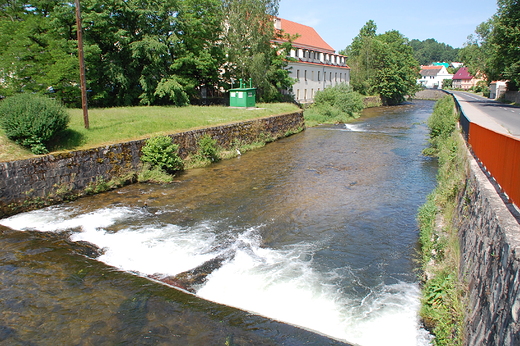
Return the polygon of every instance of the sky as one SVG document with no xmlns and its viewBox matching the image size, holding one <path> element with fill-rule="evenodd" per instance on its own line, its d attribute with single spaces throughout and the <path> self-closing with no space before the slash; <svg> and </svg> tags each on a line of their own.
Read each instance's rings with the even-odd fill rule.
<svg viewBox="0 0 520 346">
<path fill-rule="evenodd" d="M 369 20 L 373 20 L 377 26 L 377 35 L 390 30 L 396 30 L 409 39 L 425 40 L 433 37 L 438 43 L 445 43 L 455 48 L 462 48 L 469 35 L 473 34 L 477 26 L 495 14 L 497 10 L 496 0 L 466 0 L 444 1 L 394 0 L 280 0 L 279 7 L 279 17 L 313 27 L 324 40 L 338 52 L 352 43 L 352 39 L 357 36 L 360 30 Z"/>
</svg>

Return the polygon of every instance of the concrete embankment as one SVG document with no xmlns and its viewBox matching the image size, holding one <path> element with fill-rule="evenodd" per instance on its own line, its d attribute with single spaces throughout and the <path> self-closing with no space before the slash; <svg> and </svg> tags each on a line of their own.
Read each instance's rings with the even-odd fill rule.
<svg viewBox="0 0 520 346">
<path fill-rule="evenodd" d="M 92 149 L 59 153 L 18 161 L 0 162 L 0 218 L 23 210 L 37 208 L 81 195 L 88 186 L 100 181 L 108 181 L 120 177 L 132 180 L 140 164 L 141 149 L 147 140 L 139 140 L 124 143 L 120 143 Z M 305 126 L 302 110 L 298 112 L 261 118 L 248 121 L 172 134 L 173 142 L 179 145 L 179 155 L 183 158 L 198 151 L 198 140 L 207 134 L 217 141 L 216 145 L 227 150 L 237 143 L 242 145 L 252 143 L 261 139 L 274 139 L 285 137 L 287 133 L 294 133 L 303 130 Z"/>
</svg>

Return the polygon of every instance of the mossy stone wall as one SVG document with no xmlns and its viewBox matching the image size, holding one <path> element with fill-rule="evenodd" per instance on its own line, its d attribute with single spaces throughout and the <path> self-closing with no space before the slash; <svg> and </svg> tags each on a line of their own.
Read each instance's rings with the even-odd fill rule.
<svg viewBox="0 0 520 346">
<path fill-rule="evenodd" d="M 50 204 L 65 192 L 70 195 L 82 191 L 91 184 L 100 179 L 107 181 L 124 175 L 137 170 L 140 164 L 141 149 L 146 140 L 138 140 L 129 142 L 115 144 L 97 148 L 48 155 L 24 160 L 7 162 L 0 162 L 0 218 L 24 210 Z M 179 145 L 179 155 L 184 158 L 198 150 L 197 146 L 198 140 L 205 135 L 209 135 L 217 141 L 217 145 L 223 148 L 230 148 L 236 140 L 243 144 L 249 144 L 256 141 L 261 137 L 278 138 L 285 137 L 287 133 L 294 133 L 302 130 L 305 126 L 302 111 L 298 112 L 255 119 L 248 121 L 207 128 L 203 128 L 170 135 L 175 143 Z"/>
</svg>

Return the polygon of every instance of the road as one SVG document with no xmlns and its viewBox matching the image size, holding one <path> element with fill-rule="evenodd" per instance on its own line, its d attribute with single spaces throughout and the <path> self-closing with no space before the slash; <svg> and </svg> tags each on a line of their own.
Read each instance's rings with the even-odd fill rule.
<svg viewBox="0 0 520 346">
<path fill-rule="evenodd" d="M 520 138 L 520 107 L 513 106 L 505 104 L 480 96 L 471 93 L 459 91 L 452 91 L 453 95 L 457 98 L 466 116 L 471 121 L 497 132 L 508 134 L 517 138 Z"/>
</svg>

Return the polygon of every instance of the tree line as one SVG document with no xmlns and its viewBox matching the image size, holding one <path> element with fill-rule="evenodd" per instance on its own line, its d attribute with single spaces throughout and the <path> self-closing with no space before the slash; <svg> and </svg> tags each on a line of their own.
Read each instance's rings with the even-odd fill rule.
<svg viewBox="0 0 520 346">
<path fill-rule="evenodd" d="M 89 105 L 96 107 L 173 104 L 184 105 L 204 97 L 218 96 L 220 91 L 236 86 L 239 78 L 253 79 L 259 99 L 263 101 L 277 101 L 282 97 L 280 91 L 293 85 L 284 58 L 291 44 L 273 45 L 272 40 L 276 34 L 271 18 L 278 13 L 278 0 L 81 0 L 83 35 Z M 5 97 L 22 92 L 50 93 L 67 105 L 76 107 L 81 104 L 77 44 L 77 35 L 74 2 L 61 0 L 0 0 L 0 70 L 0 95 Z"/>
</svg>

